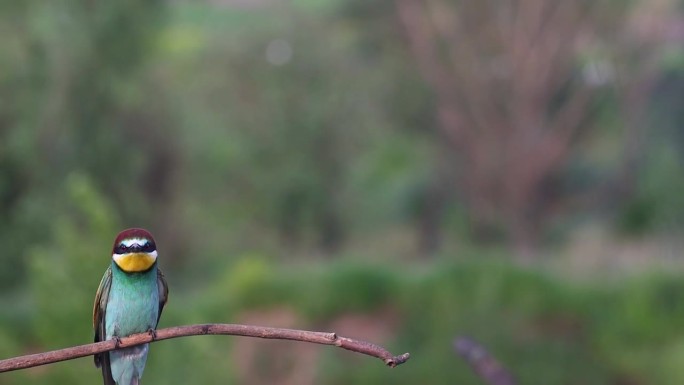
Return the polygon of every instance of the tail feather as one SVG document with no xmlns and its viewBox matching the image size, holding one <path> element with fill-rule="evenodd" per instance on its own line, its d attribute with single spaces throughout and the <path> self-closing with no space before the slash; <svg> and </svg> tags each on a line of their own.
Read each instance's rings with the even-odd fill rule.
<svg viewBox="0 0 684 385">
<path fill-rule="evenodd" d="M 109 357 L 110 370 L 109 374 L 111 378 L 115 378 L 118 385 L 138 385 L 143 372 L 149 348 L 148 344 L 135 346 L 110 352 Z M 106 381 L 104 385 L 109 385 Z"/>
<path fill-rule="evenodd" d="M 117 385 L 112 376 L 110 358 L 109 352 L 107 352 L 96 355 L 96 365 L 101 368 L 104 384 L 105 385 Z"/>
</svg>

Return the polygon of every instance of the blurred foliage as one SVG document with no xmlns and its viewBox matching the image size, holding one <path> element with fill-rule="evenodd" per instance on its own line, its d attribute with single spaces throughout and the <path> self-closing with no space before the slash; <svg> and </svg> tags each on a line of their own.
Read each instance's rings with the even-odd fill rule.
<svg viewBox="0 0 684 385">
<path fill-rule="evenodd" d="M 278 5 L 268 7 L 153 1 L 142 5 L 128 0 L 111 5 L 72 0 L 47 4 L 30 0 L 19 5 L 3 1 L 3 62 L 7 70 L 0 79 L 0 93 L 6 101 L 0 109 L 0 242 L 8 246 L 0 257 L 7 267 L 0 274 L 6 288 L 17 285 L 25 269 L 22 245 L 47 242 L 52 221 L 65 215 L 59 188 L 70 173 L 85 175 L 117 214 L 122 224 L 151 226 L 166 249 L 168 264 L 193 276 L 211 273 L 227 254 L 265 252 L 286 259 L 372 253 L 387 259 L 434 255 L 455 250 L 454 245 L 478 242 L 472 210 L 462 190 L 466 179 L 459 152 L 443 144 L 449 139 L 438 129 L 439 113 L 435 93 L 418 71 L 390 1 Z M 670 44 L 641 44 L 650 34 L 622 42 L 617 51 L 607 50 L 606 42 L 617 39 L 618 27 L 631 24 L 630 11 L 639 14 L 641 2 L 605 3 L 596 17 L 596 41 L 576 61 L 577 71 L 601 71 L 599 81 L 588 129 L 582 133 L 567 163 L 544 183 L 534 216 L 549 218 L 550 223 L 535 230 L 548 247 L 589 219 L 628 234 L 650 234 L 679 228 L 684 207 L 678 194 L 681 177 L 680 93 L 681 67 L 676 63 L 682 49 Z M 643 97 L 629 104 L 638 92 L 604 85 L 632 74 L 644 76 Z M 641 46 L 653 63 L 619 62 L 621 56 L 633 58 Z M 505 239 L 492 229 L 488 244 Z M 201 258 L 184 257 L 192 250 Z M 613 73 L 604 67 L 613 59 Z M 616 7 L 615 13 L 605 13 L 606 7 Z"/>
<path fill-rule="evenodd" d="M 196 287 L 192 295 L 174 293 L 161 325 L 236 319 L 245 312 L 289 307 L 301 320 L 298 327 L 327 331 L 348 314 L 366 314 L 380 324 L 390 338 L 384 342 L 393 352 L 410 351 L 413 359 L 399 369 L 388 370 L 379 361 L 326 347 L 316 347 L 319 357 L 315 383 L 343 384 L 406 383 L 479 383 L 470 370 L 451 350 L 451 340 L 457 335 L 466 334 L 479 340 L 524 383 L 565 384 L 569 383 L 608 384 L 630 377 L 636 383 L 677 384 L 684 380 L 676 362 L 682 353 L 684 309 L 684 285 L 678 274 L 653 273 L 633 278 L 596 284 L 580 284 L 561 279 L 556 274 L 519 268 L 504 262 L 440 262 L 429 268 L 392 268 L 356 262 L 300 267 L 273 265 L 247 257 L 225 272 L 227 280 Z M 83 250 L 66 258 L 78 258 L 80 262 L 67 268 L 58 264 L 52 269 L 42 269 L 45 258 L 60 259 L 59 255 L 36 254 L 31 285 L 36 291 L 37 304 L 20 317 L 11 320 L 5 317 L 11 310 L 2 308 L 2 330 L 25 329 L 37 350 L 86 342 L 89 335 L 90 296 L 95 289 L 102 263 L 90 258 L 92 247 L 82 244 Z M 203 383 L 216 382 L 226 383 L 236 370 L 226 363 L 226 357 L 234 353 L 233 337 L 193 337 L 153 344 L 146 376 L 148 383 L 161 383 L 182 378 Z M 3 383 L 63 383 L 93 383 L 99 375 L 88 358 L 41 369 L 3 375 Z M 5 355 L 16 353 L 24 337 L 13 334 L 3 335 Z M 71 223 L 56 233 L 57 242 L 68 242 L 77 232 Z M 92 279 L 69 279 L 64 276 L 87 275 Z M 393 320 L 388 322 L 382 314 L 395 314 Z M 46 293 L 60 293 L 59 301 Z"/>
<path fill-rule="evenodd" d="M 125 221 L 143 221 L 158 204 L 168 203 L 168 182 L 174 162 L 169 149 L 175 140 L 164 132 L 163 122 L 170 119 L 160 99 L 148 100 L 154 93 L 154 81 L 140 72 L 154 47 L 155 35 L 163 9 L 161 1 L 144 2 L 125 1 L 114 4 L 91 4 L 86 0 L 48 2 L 24 1 L 21 6 L 8 6 L 2 15 L 3 41 L 7 39 L 9 48 L 2 57 L 5 62 L 4 76 L 0 80 L 0 94 L 8 103 L 2 107 L 0 123 L 0 241 L 8 245 L 5 250 L 10 269 L 3 269 L 1 280 L 5 286 L 13 284 L 22 276 L 24 258 L 13 257 L 25 253 L 25 247 L 45 240 L 55 219 L 69 214 L 61 208 L 64 197 L 58 193 L 65 178 L 74 172 L 84 174 L 115 208 Z"/>
<path fill-rule="evenodd" d="M 101 277 L 108 264 L 101 259 L 93 256 L 106 253 L 110 242 L 111 235 L 119 227 L 116 214 L 106 203 L 87 178 L 80 175 L 70 175 L 65 181 L 64 190 L 68 200 L 70 214 L 53 223 L 51 229 L 51 247 L 37 246 L 29 250 L 30 267 L 28 277 L 28 286 L 31 290 L 33 301 L 33 313 L 29 314 L 32 327 L 31 339 L 39 346 L 67 346 L 92 333 L 92 312 L 93 294 L 99 283 L 96 277 Z M 79 362 L 75 365 L 60 367 L 45 383 L 78 381 L 87 363 Z"/>
<path fill-rule="evenodd" d="M 0 1 L 0 263 L 0 355 L 7 357 L 91 341 L 91 306 L 99 280 L 108 264 L 112 238 L 122 227 L 148 226 L 160 244 L 160 262 L 171 284 L 170 301 L 160 325 L 236 321 L 248 314 L 262 315 L 260 324 L 282 321 L 268 311 L 286 312 L 294 321 L 286 327 L 326 330 L 348 323 L 397 352 L 411 351 L 411 362 L 391 371 L 375 360 L 320 346 L 305 373 L 313 373 L 317 384 L 480 383 L 451 349 L 451 339 L 460 333 L 476 337 L 526 384 L 683 384 L 684 281 L 678 271 L 621 275 L 618 248 L 595 251 L 574 238 L 577 233 L 599 228 L 613 241 L 633 245 L 657 243 L 657 248 L 635 248 L 639 267 L 661 262 L 677 265 L 684 225 L 684 142 L 682 98 L 684 65 L 681 37 L 669 31 L 682 23 L 682 2 L 605 1 L 596 7 L 594 34 L 580 41 L 581 53 L 570 64 L 571 82 L 591 84 L 595 98 L 565 163 L 540 185 L 541 192 L 530 215 L 546 218 L 538 228 L 539 254 L 554 256 L 580 248 L 580 280 L 569 271 L 550 272 L 539 266 L 518 267 L 507 260 L 517 255 L 496 231 L 478 238 L 466 198 L 463 155 L 447 145 L 449 137 L 440 128 L 439 97 L 418 69 L 395 9 L 398 1 L 141 1 Z M 144 383 L 241 383 L 240 359 L 249 354 L 233 338 L 199 337 L 154 343 Z M 1 384 L 99 383 L 99 374 L 88 358 L 1 376 Z M 280 384 L 275 362 L 259 377 Z M 597 265 L 606 266 L 618 279 L 588 273 Z M 263 362 L 278 351 L 266 347 L 254 360 Z M 450 59 L 477 67 L 465 56 Z"/>
</svg>

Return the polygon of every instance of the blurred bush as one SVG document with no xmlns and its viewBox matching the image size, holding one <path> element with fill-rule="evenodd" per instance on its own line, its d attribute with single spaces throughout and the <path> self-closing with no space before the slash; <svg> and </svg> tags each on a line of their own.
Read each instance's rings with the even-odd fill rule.
<svg viewBox="0 0 684 385">
<path fill-rule="evenodd" d="M 677 384 L 684 380 L 676 363 L 682 352 L 682 285 L 679 275 L 659 273 L 602 283 L 571 283 L 551 273 L 533 272 L 502 262 L 441 263 L 415 274 L 412 268 L 389 268 L 374 264 L 338 263 L 331 266 L 284 267 L 246 259 L 225 272 L 226 281 L 197 286 L 192 294 L 174 292 L 160 326 L 198 322 L 230 322 L 249 312 L 260 311 L 259 325 L 269 325 L 268 309 L 290 309 L 300 320 L 295 327 L 325 331 L 357 324 L 347 335 L 382 343 L 395 352 L 411 351 L 412 359 L 402 367 L 390 371 L 377 360 L 322 346 L 315 348 L 318 359 L 310 363 L 319 383 L 333 384 L 416 383 L 479 383 L 465 363 L 452 352 L 451 341 L 456 335 L 469 335 L 480 341 L 524 383 L 565 384 L 570 383 L 601 384 L 618 382 L 628 378 L 636 383 Z M 5 317 L 10 310 L 3 308 L 1 330 L 17 327 L 23 333 L 0 335 L 6 342 L 3 351 L 6 356 L 26 353 L 19 348 L 29 339 L 33 350 L 46 350 L 90 341 L 90 303 L 103 266 L 90 258 L 92 247 L 83 243 L 81 252 L 68 254 L 37 252 L 33 271 L 34 303 L 19 319 Z M 209 336 L 154 343 L 146 372 L 146 382 L 161 383 L 180 378 L 201 382 L 228 382 L 235 372 L 226 357 L 234 353 L 234 337 Z M 3 375 L 3 383 L 84 383 L 98 382 L 99 373 L 88 358 L 38 369 Z M 75 233 L 67 224 L 56 238 L 56 244 L 70 242 Z M 61 258 L 79 258 L 78 271 L 57 263 Z M 348 316 L 364 314 L 369 323 L 365 328 Z M 53 268 L 42 268 L 49 261 L 56 264 Z"/>
<path fill-rule="evenodd" d="M 149 226 L 163 251 L 160 261 L 171 283 L 171 297 L 160 326 L 194 322 L 229 321 L 255 313 L 268 325 L 273 309 L 286 313 L 298 327 L 317 329 L 350 325 L 398 351 L 409 350 L 414 356 L 406 366 L 389 371 L 377 361 L 322 347 L 308 364 L 319 384 L 479 383 L 451 350 L 451 338 L 464 332 L 481 341 L 526 384 L 682 384 L 684 373 L 678 364 L 684 356 L 680 275 L 644 273 L 611 281 L 549 273 L 536 265 L 523 268 L 499 260 L 528 255 L 560 255 L 573 233 L 599 227 L 619 242 L 656 242 L 654 249 L 636 249 L 640 262 L 678 257 L 684 213 L 682 161 L 682 88 L 681 1 L 476 2 L 452 1 L 413 2 L 408 0 L 259 2 L 119 1 L 0 1 L 0 245 L 0 352 L 4 357 L 91 341 L 91 304 L 100 278 L 108 263 L 112 238 L 122 227 Z M 235 383 L 241 379 L 231 367 L 242 353 L 231 338 L 201 337 L 154 343 L 144 382 Z M 100 379 L 89 358 L 2 376 L 1 384 L 94 383 Z M 434 38 L 421 41 L 433 51 L 416 52 L 421 30 Z M 613 269 L 615 249 L 599 262 Z M 595 265 L 599 253 L 591 251 L 581 256 Z M 555 119 L 566 109 L 568 123 Z"/>
</svg>

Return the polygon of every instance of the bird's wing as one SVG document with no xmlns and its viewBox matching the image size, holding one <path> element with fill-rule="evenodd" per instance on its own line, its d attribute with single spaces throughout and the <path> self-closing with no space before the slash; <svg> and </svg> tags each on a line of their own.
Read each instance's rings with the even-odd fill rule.
<svg viewBox="0 0 684 385">
<path fill-rule="evenodd" d="M 111 265 L 105 272 L 99 285 L 96 295 L 93 308 L 93 316 L 94 342 L 106 341 L 106 310 L 111 286 L 112 276 Z M 105 385 L 116 385 L 111 375 L 110 362 L 110 354 L 107 352 L 94 355 L 94 361 L 96 366 L 101 368 Z"/>
<path fill-rule="evenodd" d="M 157 272 L 157 282 L 159 298 L 159 305 L 157 323 L 156 327 L 158 325 L 161 315 L 163 309 L 167 301 L 168 297 L 168 286 L 163 273 L 158 267 Z"/>
<path fill-rule="evenodd" d="M 102 278 L 97 291 L 93 307 L 93 328 L 95 332 L 95 336 L 94 341 L 97 342 L 106 340 L 105 325 L 105 315 L 111 284 L 112 276 L 111 265 L 105 272 Z"/>
</svg>

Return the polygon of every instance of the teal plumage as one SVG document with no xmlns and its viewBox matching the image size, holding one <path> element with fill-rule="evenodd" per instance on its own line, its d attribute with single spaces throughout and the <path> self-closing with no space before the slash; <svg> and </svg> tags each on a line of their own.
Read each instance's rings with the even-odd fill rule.
<svg viewBox="0 0 684 385">
<path fill-rule="evenodd" d="M 143 229 L 130 229 L 119 234 L 114 246 L 113 262 L 104 274 L 97 292 L 94 309 L 95 342 L 99 341 L 123 337 L 156 329 L 168 292 L 164 276 L 158 268 L 156 260 L 156 247 L 151 235 Z M 143 373 L 150 345 L 145 344 L 95 355 L 95 365 L 101 368 L 105 385 L 138 385 Z"/>
</svg>

